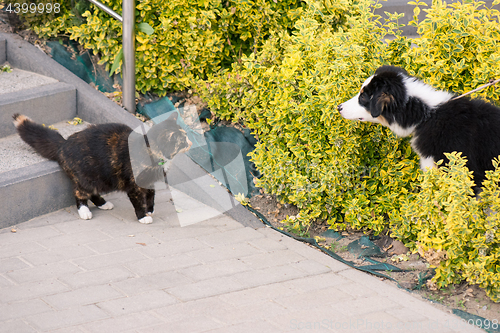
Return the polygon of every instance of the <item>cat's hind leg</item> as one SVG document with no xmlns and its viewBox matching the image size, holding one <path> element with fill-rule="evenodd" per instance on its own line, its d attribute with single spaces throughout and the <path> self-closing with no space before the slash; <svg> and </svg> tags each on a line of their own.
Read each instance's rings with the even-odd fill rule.
<svg viewBox="0 0 500 333">
<path fill-rule="evenodd" d="M 147 207 L 146 202 L 147 190 L 139 187 L 136 184 L 131 190 L 127 192 L 127 194 L 135 210 L 136 215 L 139 222 L 145 224 L 149 224 L 153 222 L 152 217 L 147 215 Z"/>
<path fill-rule="evenodd" d="M 108 202 L 103 198 L 99 195 L 93 194 L 90 199 L 94 204 L 96 206 L 101 209 L 105 210 L 109 210 L 114 208 L 114 205 L 110 202 Z"/>
<path fill-rule="evenodd" d="M 88 199 L 90 198 L 90 194 L 87 193 L 83 191 L 76 189 L 74 191 L 78 213 L 81 219 L 88 220 L 92 218 L 92 214 L 88 206 Z"/>
</svg>

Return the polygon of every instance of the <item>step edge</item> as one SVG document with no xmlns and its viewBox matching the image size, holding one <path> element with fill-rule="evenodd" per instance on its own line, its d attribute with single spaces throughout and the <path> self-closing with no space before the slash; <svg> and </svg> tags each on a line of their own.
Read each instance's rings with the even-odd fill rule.
<svg viewBox="0 0 500 333">
<path fill-rule="evenodd" d="M 0 188 L 1 188 L 17 184 L 18 183 L 32 179 L 41 177 L 50 174 L 63 171 L 57 162 L 47 160 L 31 165 L 7 171 L 0 174 Z"/>
<path fill-rule="evenodd" d="M 75 94 L 77 89 L 72 85 L 67 83 L 61 82 L 54 82 L 56 83 L 47 84 L 40 86 L 8 93 L 0 94 L 0 106 L 11 104 L 18 102 L 23 102 L 32 99 L 40 98 L 54 95 L 65 92 Z"/>
</svg>

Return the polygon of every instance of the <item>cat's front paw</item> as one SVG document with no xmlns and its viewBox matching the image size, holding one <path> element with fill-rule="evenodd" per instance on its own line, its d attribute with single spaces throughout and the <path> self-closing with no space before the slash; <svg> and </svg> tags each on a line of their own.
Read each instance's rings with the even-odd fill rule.
<svg viewBox="0 0 500 333">
<path fill-rule="evenodd" d="M 138 220 L 140 223 L 145 224 L 149 224 L 153 222 L 153 220 L 151 216 L 146 216 Z"/>
<path fill-rule="evenodd" d="M 97 207 L 104 210 L 110 210 L 114 208 L 114 205 L 110 202 L 109 201 L 104 204 L 100 206 Z"/>
<path fill-rule="evenodd" d="M 88 220 L 92 218 L 92 214 L 88 207 L 86 206 L 81 206 L 78 210 L 79 215 L 81 219 Z"/>
<path fill-rule="evenodd" d="M 146 215 L 148 216 L 152 216 L 154 213 L 154 209 L 153 211 L 147 212 Z"/>
</svg>

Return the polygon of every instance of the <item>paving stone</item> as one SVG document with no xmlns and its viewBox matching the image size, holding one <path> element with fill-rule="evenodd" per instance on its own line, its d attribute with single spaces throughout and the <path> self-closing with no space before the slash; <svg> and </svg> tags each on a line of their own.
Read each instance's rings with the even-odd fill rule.
<svg viewBox="0 0 500 333">
<path fill-rule="evenodd" d="M 36 330 L 21 320 L 13 320 L 11 321 L 5 322 L 1 322 L 0 325 L 0 333 L 33 333 L 37 332 Z"/>
<path fill-rule="evenodd" d="M 253 333 L 257 332 L 262 333 L 278 333 L 283 331 L 278 330 L 277 327 L 267 321 L 261 320 L 259 321 L 255 321 L 242 323 L 208 331 L 208 333 Z"/>
<path fill-rule="evenodd" d="M 281 266 L 277 266 L 265 268 L 258 270 L 254 270 L 233 274 L 235 275 L 231 276 L 241 283 L 246 287 L 252 287 L 290 280 L 293 279 L 301 278 L 307 275 L 306 273 L 300 270 L 287 265 L 283 265 Z"/>
<path fill-rule="evenodd" d="M 364 286 L 359 284 L 353 283 L 348 283 L 335 287 L 337 288 L 343 292 L 352 296 L 355 298 L 360 298 L 378 295 L 372 289 L 364 287 Z"/>
<path fill-rule="evenodd" d="M 355 317 L 373 312 L 378 311 L 395 308 L 399 307 L 400 305 L 386 298 L 377 295 L 368 297 L 354 299 L 350 298 L 346 299 L 342 304 L 341 312 L 348 316 Z"/>
<path fill-rule="evenodd" d="M 381 281 L 378 279 L 371 276 L 367 277 L 364 273 L 356 270 L 347 270 L 339 273 L 339 274 L 348 278 L 358 284 L 362 283 L 363 286 L 375 291 L 380 299 L 384 299 L 399 304 L 400 307 L 406 308 L 418 314 L 424 315 L 432 321 L 441 320 L 449 320 L 450 322 L 456 319 L 457 317 L 437 310 L 435 306 L 424 300 L 418 295 L 413 295 L 401 289 L 396 288 L 394 285 Z"/>
<path fill-rule="evenodd" d="M 209 297 L 200 299 L 196 299 L 185 302 L 180 302 L 167 306 L 155 309 L 151 311 L 161 318 L 161 320 L 167 323 L 187 321 L 191 320 L 191 318 L 202 315 L 209 317 L 213 317 L 213 314 L 219 312 L 221 308 L 230 308 L 231 305 L 222 301 L 218 296 Z"/>
<path fill-rule="evenodd" d="M 208 249 L 210 247 L 196 239 L 190 239 L 188 240 L 179 240 L 163 242 L 159 243 L 157 242 L 150 245 L 138 248 L 138 252 L 139 251 L 147 256 L 152 258 L 157 257 L 170 256 L 182 253 L 186 253 L 202 249 Z"/>
<path fill-rule="evenodd" d="M 153 275 L 143 276 L 136 278 L 132 278 L 112 283 L 112 286 L 120 290 L 128 296 L 139 294 L 149 291 L 170 288 L 183 285 L 187 285 L 193 282 L 193 280 L 177 272 L 171 271 L 164 272 Z"/>
<path fill-rule="evenodd" d="M 13 286 L 14 284 L 14 282 L 12 280 L 8 279 L 4 276 L 0 275 L 0 290 L 2 287 L 6 287 Z"/>
<path fill-rule="evenodd" d="M 155 246 L 158 244 L 158 240 L 148 234 L 144 233 L 134 234 L 134 237 L 124 236 L 108 240 L 101 241 L 87 244 L 87 246 L 97 252 L 103 254 L 116 252 L 121 251 L 132 248 L 132 249 L 147 246 Z"/>
<path fill-rule="evenodd" d="M 31 267 L 30 265 L 18 258 L 9 258 L 1 260 L 0 261 L 0 273 L 5 273 L 10 272 L 15 270 L 19 270 Z"/>
<path fill-rule="evenodd" d="M 180 253 L 182 254 L 171 255 L 148 259 L 135 261 L 131 262 L 125 264 L 126 267 L 136 274 L 141 276 L 145 276 L 155 274 L 162 272 L 170 271 L 192 266 L 199 265 L 200 261 L 193 257 L 189 255 Z"/>
<path fill-rule="evenodd" d="M 193 266 L 179 270 L 179 272 L 195 281 L 204 280 L 213 278 L 217 277 L 226 276 L 241 272 L 247 271 L 251 269 L 251 267 L 245 263 L 238 259 L 230 259 L 199 265 Z"/>
<path fill-rule="evenodd" d="M 463 333 L 474 332 L 484 332 L 484 331 L 476 329 L 472 327 L 463 326 L 458 329 L 460 330 L 455 330 L 450 327 L 446 327 L 446 324 L 441 321 L 437 320 L 432 320 L 430 321 L 406 323 L 403 327 L 403 330 L 406 330 L 406 332 L 413 332 L 418 331 L 418 332 L 441 333 L 446 333 L 459 332 Z"/>
<path fill-rule="evenodd" d="M 265 227 L 257 229 L 256 231 L 262 234 L 267 238 L 278 242 L 282 242 L 284 238 L 291 238 L 281 233 L 266 225 Z"/>
<path fill-rule="evenodd" d="M 26 222 L 21 223 L 16 225 L 16 227 L 23 229 L 40 227 L 49 225 L 53 226 L 60 223 L 65 223 L 69 221 L 79 220 L 78 212 L 77 214 L 76 210 L 76 206 L 73 214 L 69 208 L 63 209 L 37 217 Z"/>
<path fill-rule="evenodd" d="M 306 259 L 295 252 L 288 250 L 281 250 L 273 252 L 268 252 L 242 258 L 241 261 L 246 264 L 253 269 L 258 269 L 275 266 L 278 266 L 291 263 L 296 263 L 300 261 Z"/>
<path fill-rule="evenodd" d="M 165 200 L 165 198 L 160 198 L 160 201 L 156 201 L 156 199 L 155 198 L 154 215 L 158 217 L 164 216 L 175 215 L 176 213 L 176 209 L 174 205 L 174 202 L 168 201 L 170 200 Z"/>
<path fill-rule="evenodd" d="M 51 307 L 41 300 L 37 299 L 32 300 L 17 302 L 4 303 L 0 303 L 0 322 L 6 321 L 11 319 L 15 319 L 43 312 L 52 311 Z"/>
<path fill-rule="evenodd" d="M 102 320 L 90 323 L 83 325 L 86 331 L 92 333 L 121 333 L 127 331 L 138 329 L 151 326 L 157 325 L 163 323 L 158 318 L 146 312 L 140 312 L 138 313 L 134 313 Z"/>
<path fill-rule="evenodd" d="M 135 214 L 134 209 L 127 197 L 127 200 L 113 200 L 109 201 L 114 204 L 114 209 L 106 211 L 110 216 L 115 218 L 117 221 L 121 221 L 121 223 L 139 223 Z"/>
<path fill-rule="evenodd" d="M 346 278 L 355 283 L 359 283 L 362 281 L 364 286 L 373 290 L 382 295 L 394 290 L 394 286 L 389 284 L 385 283 L 379 279 L 368 274 L 368 275 L 364 272 L 354 269 L 349 269 L 339 272 L 338 271 L 338 275 Z"/>
<path fill-rule="evenodd" d="M 205 263 L 211 262 L 231 259 L 236 258 L 244 258 L 244 257 L 262 253 L 262 251 L 246 243 L 237 243 L 239 244 L 223 245 L 219 245 L 211 247 L 206 249 L 190 252 L 189 255 Z"/>
<path fill-rule="evenodd" d="M 64 234 L 49 238 L 43 239 L 36 242 L 46 248 L 54 248 L 87 244 L 88 243 L 106 240 L 112 238 L 98 230 L 91 229 L 75 233 L 68 234 Z"/>
<path fill-rule="evenodd" d="M 275 240 L 289 249 L 296 252 L 306 258 L 315 261 L 328 267 L 333 271 L 337 272 L 349 269 L 349 266 L 346 265 L 335 259 L 330 257 L 318 249 L 312 247 L 294 239 L 290 237 L 284 235 L 270 228 L 261 228 L 256 230 L 261 233 L 267 237 Z"/>
<path fill-rule="evenodd" d="M 222 245 L 239 243 L 241 242 L 263 237 L 263 235 L 251 228 L 245 227 L 224 232 L 220 233 L 197 237 L 198 240 L 206 244 L 213 246 L 217 245 L 218 246 Z"/>
<path fill-rule="evenodd" d="M 200 226 L 208 226 L 220 228 L 218 229 L 222 231 L 243 228 L 243 225 L 226 215 L 222 214 L 218 216 L 207 220 L 205 220 L 199 223 Z"/>
<path fill-rule="evenodd" d="M 105 254 L 98 254 L 82 258 L 71 260 L 74 264 L 87 270 L 93 270 L 110 266 L 123 264 L 131 262 L 144 260 L 148 258 L 134 249 L 127 249 L 122 251 Z"/>
<path fill-rule="evenodd" d="M 452 316 L 451 320 L 447 318 L 446 319 L 442 318 L 439 320 L 433 320 L 433 327 L 435 327 L 437 321 L 441 330 L 456 332 L 478 333 L 486 331 L 474 326 L 464 321 L 460 318 L 456 316 Z M 498 326 L 496 328 L 498 331 Z"/>
<path fill-rule="evenodd" d="M 167 228 L 175 228 L 180 227 L 180 223 L 178 219 L 177 213 L 173 214 L 163 215 L 159 215 L 155 213 L 153 217 L 153 222 L 152 226 L 156 227 L 160 230 L 163 230 Z"/>
<path fill-rule="evenodd" d="M 117 204 L 116 202 L 110 201 L 115 207 L 111 210 L 102 210 L 92 205 L 89 207 L 93 215 L 92 220 L 102 223 L 101 228 L 109 228 L 110 224 L 109 223 L 110 218 L 114 218 L 112 224 L 118 227 L 118 220 L 120 223 L 127 222 L 138 222 L 134 212 L 134 210 L 129 200 L 126 204 L 125 203 L 126 207 L 119 207 L 122 205 L 119 203 Z M 129 215 L 132 219 L 124 219 L 121 215 Z M 76 207 L 74 206 L 75 210 L 76 212 Z"/>
<path fill-rule="evenodd" d="M 38 266 L 20 270 L 12 271 L 6 274 L 6 276 L 15 281 L 19 283 L 22 283 L 34 281 L 42 281 L 56 276 L 74 273 L 83 271 L 75 265 L 67 261 L 52 263 L 50 264 Z"/>
<path fill-rule="evenodd" d="M 115 267 L 111 266 L 91 271 L 83 272 L 77 274 L 63 275 L 58 279 L 75 289 L 82 288 L 88 286 L 107 284 L 114 282 L 119 281 L 130 278 L 135 276 L 134 274 L 125 268 L 120 266 Z"/>
<path fill-rule="evenodd" d="M 49 333 L 87 333 L 89 332 L 85 330 L 79 326 L 75 326 L 71 327 L 67 327 L 59 329 L 51 330 L 50 329 Z"/>
<path fill-rule="evenodd" d="M 377 330 L 388 332 L 394 331 L 398 332 L 402 332 L 404 329 L 404 323 L 397 318 L 392 316 L 385 312 L 379 311 L 375 312 L 372 312 L 368 314 L 359 315 L 354 318 L 356 322 L 356 329 L 360 331 L 368 331 L 366 332 Z"/>
<path fill-rule="evenodd" d="M 183 301 L 187 301 L 197 299 L 223 294 L 234 291 L 244 289 L 245 285 L 233 276 L 228 277 L 222 277 L 199 281 L 188 285 L 178 286 L 166 289 L 167 292 Z"/>
<path fill-rule="evenodd" d="M 198 316 L 194 316 L 189 320 L 172 322 L 167 324 L 163 324 L 149 328 L 141 329 L 141 333 L 168 332 L 187 332 L 191 333 L 204 332 L 214 329 L 219 328 L 224 326 L 224 324 L 214 320 L 214 319 L 201 315 L 196 315 Z"/>
<path fill-rule="evenodd" d="M 59 247 L 34 253 L 23 255 L 23 259 L 35 266 L 66 261 L 79 258 L 91 256 L 96 254 L 96 252 L 83 245 L 73 245 L 71 246 Z"/>
<path fill-rule="evenodd" d="M 64 292 L 70 290 L 67 286 L 58 281 L 54 279 L 47 279 L 43 281 L 31 282 L 18 285 L 0 288 L 0 299 L 2 303 L 8 303 L 10 302 L 31 299 L 60 292 Z"/>
<path fill-rule="evenodd" d="M 177 240 L 186 239 L 217 233 L 221 233 L 221 231 L 214 227 L 210 226 L 204 226 L 199 224 L 195 224 L 184 227 L 178 227 L 159 230 L 155 232 L 154 237 L 158 239 L 162 242 L 165 242 Z"/>
<path fill-rule="evenodd" d="M 114 316 L 119 316 L 123 315 L 161 307 L 179 302 L 175 298 L 163 291 L 159 290 L 154 290 L 135 295 L 97 303 L 99 308 Z"/>
<path fill-rule="evenodd" d="M 309 276 L 298 279 L 287 281 L 286 285 L 295 289 L 306 292 L 329 287 L 336 287 L 340 290 L 343 290 L 344 285 L 347 285 L 353 283 L 348 279 L 335 273 L 330 272 L 322 274 Z M 376 294 L 372 290 L 372 295 Z"/>
<path fill-rule="evenodd" d="M 12 257 L 15 257 L 46 250 L 47 249 L 38 244 L 32 241 L 25 242 L 6 244 L 0 244 L 0 259 Z"/>
<path fill-rule="evenodd" d="M 258 248 L 264 251 L 269 252 L 280 250 L 284 250 L 288 248 L 285 245 L 278 241 L 265 237 L 267 238 L 261 238 L 255 239 L 248 241 L 249 244 Z"/>
<path fill-rule="evenodd" d="M 183 208 L 187 205 L 179 205 L 177 200 L 174 197 L 175 206 L 162 206 L 163 210 L 158 212 L 160 216 L 166 216 L 175 214 L 180 226 L 183 227 L 200 223 L 204 221 L 221 215 L 221 212 L 208 206 L 201 204 L 199 207 Z M 156 207 L 155 209 L 155 215 L 156 213 Z"/>
<path fill-rule="evenodd" d="M 295 332 L 345 332 L 341 329 L 336 331 L 335 327 L 340 325 L 346 320 L 345 316 L 337 312 L 333 312 L 331 308 L 324 307 L 325 303 L 336 302 L 333 300 L 322 298 L 323 302 L 316 307 L 312 308 L 303 307 L 302 309 L 294 311 L 290 310 L 283 314 L 266 318 L 269 322 L 276 326 L 278 331 Z"/>
<path fill-rule="evenodd" d="M 290 296 L 280 297 L 274 300 L 278 303 L 282 305 L 286 308 L 292 310 L 299 310 L 305 308 L 305 309 L 318 307 L 318 301 L 323 299 L 330 300 L 330 302 L 335 302 L 344 303 L 344 301 L 352 299 L 349 295 L 334 287 L 329 287 L 324 289 L 319 289 L 312 291 L 300 293 Z"/>
<path fill-rule="evenodd" d="M 231 230 L 238 229 L 246 227 L 245 226 L 226 215 L 220 215 L 211 219 L 200 222 L 201 226 L 205 226 L 205 225 L 214 227 L 218 230 L 222 232 L 225 232 Z"/>
<path fill-rule="evenodd" d="M 68 308 L 85 305 L 96 303 L 100 301 L 108 300 L 122 297 L 125 295 L 108 285 L 98 285 L 96 286 L 86 287 L 58 294 L 42 297 L 46 302 L 56 308 L 62 310 Z"/>
<path fill-rule="evenodd" d="M 54 228 L 60 231 L 65 234 L 70 234 L 86 232 L 98 230 L 106 226 L 117 226 L 124 223 L 113 216 L 106 217 L 106 221 L 104 224 L 102 221 L 95 219 L 86 220 L 78 219 L 55 225 L 54 224 Z"/>
<path fill-rule="evenodd" d="M 128 237 L 130 235 L 144 234 L 146 235 L 153 236 L 157 231 L 161 231 L 170 227 L 161 222 L 157 223 L 158 218 L 154 215 L 152 224 L 143 224 L 139 223 L 135 217 L 130 221 L 124 221 L 117 219 L 118 222 L 113 224 L 101 223 L 99 230 L 106 234 L 112 236 L 110 237 L 116 238 L 120 236 L 124 237 Z"/>
<path fill-rule="evenodd" d="M 290 263 L 291 266 L 299 269 L 305 272 L 309 275 L 313 275 L 325 273 L 333 271 L 331 269 L 331 268 L 325 265 L 315 262 L 317 261 L 309 260 L 303 260 L 296 262 Z"/>
<path fill-rule="evenodd" d="M 51 226 L 45 226 L 41 227 L 23 229 L 16 227 L 16 233 L 11 232 L 5 233 L 0 234 L 0 243 L 3 246 L 10 244 L 21 243 L 34 242 L 41 239 L 53 237 L 61 234 L 62 233 Z"/>
<path fill-rule="evenodd" d="M 397 318 L 398 321 L 403 323 L 420 322 L 427 320 L 427 318 L 421 315 L 403 307 L 399 308 L 389 309 L 385 310 L 385 312 L 394 317 Z M 353 285 L 356 286 L 356 284 Z"/>
<path fill-rule="evenodd" d="M 298 293 L 298 291 L 284 283 L 273 283 L 275 284 L 270 284 L 228 293 L 218 296 L 219 299 L 233 306 L 243 306 L 253 304 L 259 304 L 264 301 L 273 300 L 282 297 L 294 295 Z"/>
<path fill-rule="evenodd" d="M 287 307 L 281 305 L 273 301 L 261 301 L 263 302 L 231 307 L 223 307 L 218 311 L 212 312 L 212 316 L 219 321 L 232 325 L 247 322 L 251 322 L 260 318 L 267 318 L 284 314 L 290 311 Z"/>
<path fill-rule="evenodd" d="M 172 195 L 170 189 L 166 188 L 168 189 L 155 190 L 155 204 L 166 202 L 171 202 L 172 200 Z"/>
<path fill-rule="evenodd" d="M 110 317 L 105 312 L 94 305 L 87 305 L 65 310 L 47 312 L 26 317 L 27 322 L 37 329 L 44 330 L 51 330 L 74 326 L 75 325 L 98 320 Z"/>
</svg>

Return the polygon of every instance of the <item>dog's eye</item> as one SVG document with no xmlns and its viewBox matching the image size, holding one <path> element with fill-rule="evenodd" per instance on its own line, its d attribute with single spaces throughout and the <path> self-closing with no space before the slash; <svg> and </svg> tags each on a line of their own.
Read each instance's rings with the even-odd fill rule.
<svg viewBox="0 0 500 333">
<path fill-rule="evenodd" d="M 361 104 L 365 104 L 369 102 L 370 101 L 370 97 L 366 92 L 362 92 L 359 97 L 359 103 Z"/>
</svg>

